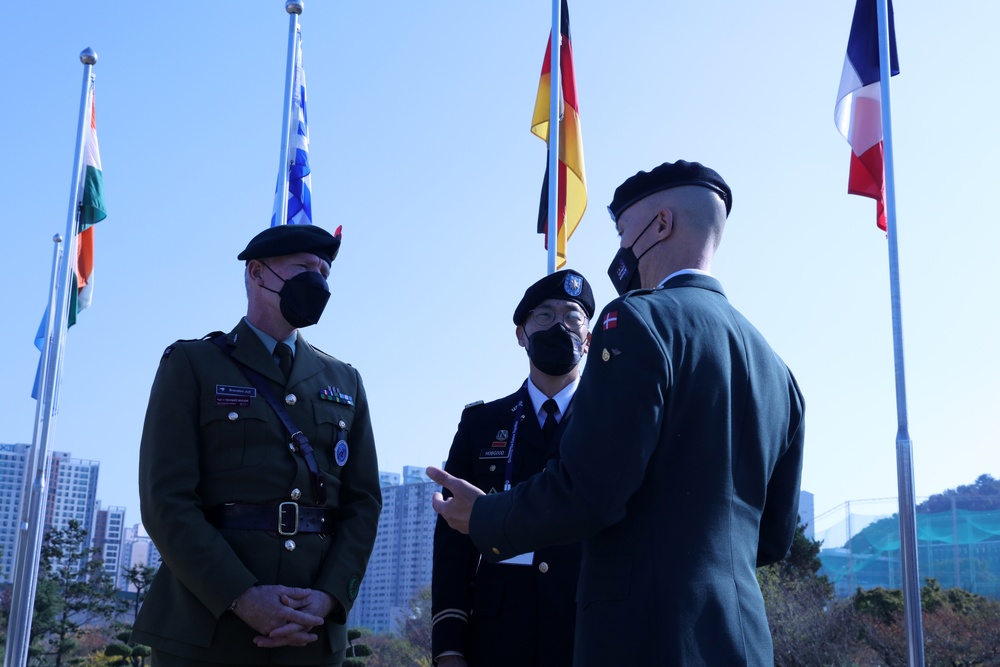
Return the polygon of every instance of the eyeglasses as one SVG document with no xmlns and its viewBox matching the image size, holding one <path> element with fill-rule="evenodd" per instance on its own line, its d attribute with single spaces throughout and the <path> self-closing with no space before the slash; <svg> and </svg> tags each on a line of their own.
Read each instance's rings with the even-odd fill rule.
<svg viewBox="0 0 1000 667">
<path fill-rule="evenodd" d="M 563 313 L 559 313 L 547 308 L 540 308 L 529 312 L 532 319 L 539 327 L 547 327 L 552 325 L 555 321 L 560 321 L 566 326 L 571 329 L 580 329 L 587 325 L 588 319 L 585 314 L 577 310 L 569 310 Z"/>
</svg>

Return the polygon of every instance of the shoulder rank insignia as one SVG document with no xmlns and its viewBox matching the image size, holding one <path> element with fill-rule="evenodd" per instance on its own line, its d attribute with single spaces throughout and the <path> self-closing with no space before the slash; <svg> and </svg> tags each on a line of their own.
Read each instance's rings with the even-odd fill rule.
<svg viewBox="0 0 1000 667">
<path fill-rule="evenodd" d="M 464 406 L 464 409 L 468 409 L 470 408 L 485 404 L 483 400 L 478 400 L 473 402 L 469 403 Z"/>
</svg>

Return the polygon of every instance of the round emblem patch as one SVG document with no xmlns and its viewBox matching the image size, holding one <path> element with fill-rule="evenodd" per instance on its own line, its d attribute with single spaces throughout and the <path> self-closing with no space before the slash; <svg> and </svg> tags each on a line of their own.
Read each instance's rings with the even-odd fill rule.
<svg viewBox="0 0 1000 667">
<path fill-rule="evenodd" d="M 349 455 L 349 449 L 346 441 L 340 440 L 336 445 L 334 454 L 337 465 L 343 467 L 347 462 Z"/>
<path fill-rule="evenodd" d="M 356 599 L 359 593 L 360 583 L 360 579 L 356 576 L 351 578 L 348 584 L 348 595 L 350 600 L 353 601 Z"/>
</svg>

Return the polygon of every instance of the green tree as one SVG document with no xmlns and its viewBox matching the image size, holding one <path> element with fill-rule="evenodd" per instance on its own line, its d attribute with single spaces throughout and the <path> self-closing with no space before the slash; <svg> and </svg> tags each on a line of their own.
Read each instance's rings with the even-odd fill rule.
<svg viewBox="0 0 1000 667">
<path fill-rule="evenodd" d="M 963 509 L 975 511 L 987 511 L 1000 509 L 1000 479 L 993 478 L 990 474 L 982 474 L 971 485 L 962 485 L 954 489 L 949 489 L 939 494 L 932 495 L 925 501 L 917 506 L 917 512 L 940 512 L 951 511 L 953 501 L 956 509 Z"/>
<path fill-rule="evenodd" d="M 429 657 L 432 651 L 432 636 L 431 587 L 427 586 L 416 593 L 410 600 L 406 609 L 397 620 L 402 630 L 402 638 L 418 651 L 425 654 Z"/>
<path fill-rule="evenodd" d="M 350 628 L 348 631 L 348 646 L 346 652 L 346 657 L 342 667 L 364 667 L 366 663 L 365 657 L 372 655 L 372 650 L 367 644 L 359 642 L 361 638 L 371 637 L 373 633 L 368 628 Z"/>
<path fill-rule="evenodd" d="M 831 655 L 844 655 L 843 650 L 850 643 L 844 632 L 844 619 L 851 613 L 847 605 L 833 599 L 833 586 L 826 576 L 817 574 L 822 564 L 818 557 L 822 542 L 807 538 L 804 525 L 798 525 L 789 554 L 783 561 L 757 569 L 757 577 L 763 596 L 774 647 L 776 667 L 801 667 L 826 664 Z"/>
<path fill-rule="evenodd" d="M 959 589 L 943 589 L 935 579 L 928 579 L 921 591 L 925 659 L 926 665 L 946 665 L 963 666 L 1000 664 L 1000 602 Z M 903 619 L 903 598 L 902 591 L 878 588 L 867 591 L 859 590 L 854 599 L 854 607 L 857 611 L 857 621 L 854 626 L 858 636 L 875 657 L 875 662 L 891 667 L 907 665 L 906 637 Z"/>
<path fill-rule="evenodd" d="M 373 654 L 367 658 L 365 663 L 366 667 L 431 667 L 431 661 L 429 654 L 420 649 L 415 647 L 403 638 L 395 636 L 373 636 L 369 641 Z"/>
<path fill-rule="evenodd" d="M 110 622 L 122 609 L 112 578 L 104 571 L 103 562 L 96 558 L 99 550 L 86 547 L 87 531 L 75 520 L 71 520 L 66 528 L 49 530 L 42 547 L 38 591 L 42 594 L 43 615 L 39 614 L 39 596 L 37 592 L 32 635 L 38 637 L 37 656 L 47 664 L 60 667 L 78 652 L 79 640 L 87 626 L 99 621 Z"/>
<path fill-rule="evenodd" d="M 131 642 L 130 635 L 143 601 L 156 573 L 156 569 L 143 563 L 139 563 L 129 568 L 122 568 L 123 577 L 129 586 L 135 589 L 135 594 L 132 605 L 132 624 L 126 624 L 122 623 L 118 624 L 119 631 L 116 635 L 116 640 L 105 647 L 104 654 L 113 660 L 109 664 L 122 667 L 130 665 L 134 667 L 144 667 L 146 658 L 151 654 L 149 647 Z"/>
<path fill-rule="evenodd" d="M 122 575 L 128 585 L 136 590 L 133 605 L 132 624 L 134 625 L 143 601 L 154 578 L 157 572 L 157 568 L 154 568 L 144 563 L 139 563 L 129 568 L 122 568 Z"/>
</svg>

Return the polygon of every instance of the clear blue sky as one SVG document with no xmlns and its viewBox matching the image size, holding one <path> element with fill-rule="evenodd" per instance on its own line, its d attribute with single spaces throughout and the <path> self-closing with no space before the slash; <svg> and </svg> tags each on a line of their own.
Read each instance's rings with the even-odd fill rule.
<svg viewBox="0 0 1000 667">
<path fill-rule="evenodd" d="M 270 219 L 278 155 L 288 19 L 281 1 L 210 2 L 8 4 L 0 10 L 0 40 L 7 54 L 0 176 L 6 188 L 0 265 L 4 266 L 0 442 L 31 442 L 35 408 L 29 395 L 38 355 L 31 343 L 48 293 L 53 234 L 64 231 L 82 70 L 77 54 L 88 45 L 97 51 L 97 119 L 109 218 L 97 225 L 96 299 L 69 334 L 54 449 L 101 461 L 100 500 L 128 508 L 129 523 L 139 521 L 136 474 L 139 441 L 148 392 L 161 352 L 172 341 L 232 327 L 245 311 L 242 265 L 234 257 Z M 303 332 L 310 342 L 359 368 L 367 385 L 382 470 L 439 463 L 445 458 L 464 404 L 511 393 L 526 376 L 527 363 L 509 318 L 524 288 L 545 273 L 546 257 L 534 228 L 546 147 L 528 129 L 549 24 L 549 2 L 307 2 L 302 20 L 310 118 L 314 221 L 330 229 L 343 224 L 344 243 L 331 275 L 333 297 L 321 325 Z M 820 3 L 671 2 L 571 0 L 571 11 L 590 204 L 569 249 L 570 265 L 591 279 L 600 306 L 614 296 L 605 272 L 618 243 L 605 207 L 622 179 L 669 159 L 699 160 L 718 170 L 734 189 L 734 209 L 713 268 L 736 306 L 762 331 L 794 371 L 808 400 L 804 488 L 814 493 L 817 514 L 848 500 L 896 495 L 895 408 L 886 239 L 875 227 L 875 202 L 846 194 L 849 147 L 833 126 L 833 110 L 853 9 L 851 0 Z M 1000 233 L 994 220 L 996 157 L 1000 152 L 993 69 L 1000 3 L 900 3 L 895 17 L 902 74 L 893 80 L 893 105 L 907 387 L 917 495 L 927 495 L 1000 472 L 995 421 L 1000 365 L 996 344 Z"/>
</svg>

